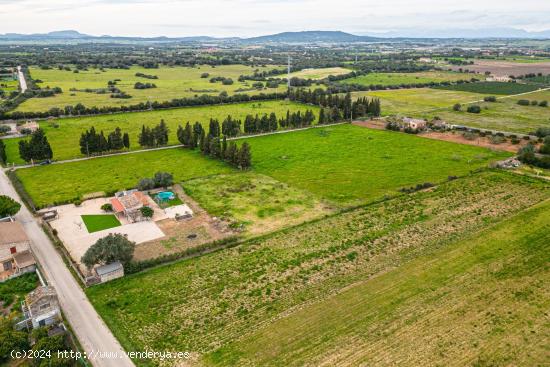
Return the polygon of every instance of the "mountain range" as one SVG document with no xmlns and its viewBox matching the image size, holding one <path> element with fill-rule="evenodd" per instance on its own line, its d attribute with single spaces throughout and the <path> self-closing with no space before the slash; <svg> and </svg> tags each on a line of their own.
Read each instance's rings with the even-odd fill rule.
<svg viewBox="0 0 550 367">
<path fill-rule="evenodd" d="M 386 41 L 397 38 L 402 39 L 412 39 L 419 38 L 423 39 L 446 38 L 550 38 L 550 31 L 532 32 L 508 28 L 501 29 L 452 29 L 436 31 L 414 29 L 366 35 L 357 35 L 340 31 L 315 31 L 285 32 L 269 35 L 246 38 L 233 37 L 223 38 L 204 36 L 176 37 L 141 37 L 104 35 L 100 36 L 87 35 L 74 30 L 57 31 L 46 33 L 26 34 L 12 33 L 0 34 L 0 41 L 31 41 L 60 42 L 64 41 L 83 42 L 202 42 L 264 43 L 345 43 Z"/>
</svg>

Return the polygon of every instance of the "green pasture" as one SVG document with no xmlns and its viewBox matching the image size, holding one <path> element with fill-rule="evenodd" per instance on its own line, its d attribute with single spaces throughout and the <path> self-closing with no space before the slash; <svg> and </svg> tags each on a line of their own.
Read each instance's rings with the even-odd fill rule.
<svg viewBox="0 0 550 367">
<path fill-rule="evenodd" d="M 425 72 L 403 73 L 371 73 L 353 78 L 351 78 L 340 81 L 343 84 L 357 84 L 367 86 L 391 86 L 417 84 L 422 84 L 436 82 L 454 82 L 460 80 L 470 80 L 473 76 L 469 74 L 445 71 L 427 71 Z"/>
</svg>

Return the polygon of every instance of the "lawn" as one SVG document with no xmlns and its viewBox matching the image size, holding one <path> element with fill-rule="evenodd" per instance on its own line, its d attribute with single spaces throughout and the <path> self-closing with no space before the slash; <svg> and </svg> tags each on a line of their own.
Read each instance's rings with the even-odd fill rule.
<svg viewBox="0 0 550 367">
<path fill-rule="evenodd" d="M 350 125 L 342 125 L 334 127 L 318 128 L 285 134 L 281 134 L 245 139 L 251 144 L 253 167 L 254 171 L 274 178 L 291 186 L 308 191 L 319 197 L 341 205 L 353 205 L 382 198 L 385 195 L 395 195 L 401 188 L 426 182 L 438 183 L 451 175 L 460 176 L 478 168 L 486 166 L 490 161 L 506 157 L 511 154 L 476 147 L 426 139 L 407 134 L 376 130 Z"/>
<path fill-rule="evenodd" d="M 396 198 L 295 227 L 218 252 L 158 268 L 87 289 L 88 297 L 126 350 L 185 350 L 197 355 L 201 362 L 234 365 L 321 365 L 357 364 L 345 358 L 352 349 L 360 356 L 392 358 L 381 349 L 386 344 L 394 356 L 387 364 L 401 360 L 419 365 L 447 365 L 463 355 L 467 361 L 480 355 L 498 357 L 504 341 L 514 342 L 515 357 L 532 351 L 526 362 L 537 362 L 544 355 L 535 346 L 545 343 L 540 334 L 548 299 L 543 276 L 547 277 L 548 245 L 549 205 L 541 207 L 480 235 L 468 236 L 549 197 L 548 183 L 503 172 L 490 171 L 451 181 L 434 189 Z M 512 359 L 510 364 L 535 365 Z M 454 325 L 467 328 L 463 335 Z M 525 282 L 514 281 L 524 273 Z M 328 354 L 336 359 L 333 364 L 327 360 Z M 143 366 L 147 361 L 135 360 Z"/>
<path fill-rule="evenodd" d="M 234 227 L 246 229 L 250 234 L 267 232 L 287 226 L 295 225 L 307 220 L 331 213 L 331 207 L 324 204 L 313 195 L 306 191 L 295 188 L 270 177 L 252 172 L 210 176 L 186 181 L 182 185 L 186 193 L 192 197 L 205 209 L 212 215 L 231 221 Z"/>
<path fill-rule="evenodd" d="M 97 232 L 103 230 L 121 226 L 120 222 L 115 215 L 111 214 L 105 215 L 81 215 L 82 219 L 89 233 Z"/>
<path fill-rule="evenodd" d="M 351 72 L 353 70 L 349 69 L 340 67 L 331 67 L 329 68 L 305 69 L 298 71 L 290 73 L 290 78 L 295 77 L 306 79 L 310 79 L 319 80 L 324 79 L 331 75 L 336 76 L 346 74 Z M 288 75 L 284 75 L 285 79 Z"/>
<path fill-rule="evenodd" d="M 467 74 L 455 72 L 441 71 L 428 71 L 426 72 L 404 73 L 371 73 L 353 78 L 351 78 L 340 81 L 343 84 L 357 84 L 367 86 L 392 86 L 418 84 L 424 84 L 434 82 L 443 82 L 447 81 L 452 82 L 460 80 L 469 80 L 473 77 L 471 74 Z"/>
<path fill-rule="evenodd" d="M 142 125 L 153 126 L 159 123 L 163 118 L 170 130 L 168 145 L 179 144 L 176 135 L 178 125 L 184 126 L 186 122 L 194 123 L 200 121 L 207 130 L 210 118 L 216 118 L 220 120 L 220 124 L 228 115 L 243 120 L 249 114 L 254 115 L 275 112 L 278 118 L 286 115 L 287 110 L 303 112 L 308 109 L 313 109 L 317 116 L 319 108 L 280 100 L 282 101 L 268 101 L 248 103 L 193 107 L 142 112 L 134 112 L 84 117 L 64 118 L 40 122 L 40 126 L 44 129 L 54 153 L 54 159 L 60 160 L 83 156 L 80 151 L 79 139 L 82 133 L 93 126 L 98 132 L 103 130 L 106 135 L 117 127 L 121 128 L 123 132 L 128 132 L 130 136 L 130 150 L 142 149 L 138 143 L 138 138 Z M 18 139 L 5 140 L 8 162 L 14 162 L 18 164 L 25 163 L 19 158 Z"/>
<path fill-rule="evenodd" d="M 234 170 L 224 163 L 213 159 L 206 158 L 196 151 L 176 148 L 172 149 L 93 159 L 85 161 L 49 165 L 17 170 L 16 174 L 33 200 L 35 205 L 42 207 L 46 205 L 81 199 L 84 194 L 100 192 L 111 193 L 122 189 L 133 188 L 141 178 L 153 176 L 155 172 L 160 171 L 172 173 L 176 181 L 222 173 L 232 172 Z"/>
<path fill-rule="evenodd" d="M 161 66 L 157 69 L 147 69 L 138 66 L 134 66 L 128 69 L 108 69 L 102 70 L 91 68 L 86 71 L 82 70 L 78 73 L 56 69 L 44 70 L 34 67 L 29 68 L 32 79 L 42 81 L 36 84 L 42 88 L 49 87 L 60 87 L 64 92 L 53 97 L 29 99 L 20 105 L 15 111 L 46 111 L 53 107 L 63 108 L 67 105 L 74 105 L 81 103 L 88 107 L 95 106 L 105 106 L 130 105 L 150 101 L 168 101 L 176 98 L 191 97 L 204 94 L 217 95 L 224 91 L 230 94 L 242 93 L 251 94 L 281 92 L 286 92 L 286 86 L 282 85 L 277 88 L 267 88 L 259 90 L 253 87 L 250 81 L 238 82 L 239 75 L 253 74 L 255 70 L 263 71 L 280 68 L 276 66 L 261 67 L 257 66 L 234 65 L 212 66 L 202 65 L 198 67 Z M 115 86 L 133 97 L 128 99 L 110 98 L 110 93 L 100 94 L 93 92 L 86 92 L 85 89 L 98 89 L 107 88 L 108 81 L 120 79 Z M 218 76 L 234 79 L 234 84 L 224 86 L 221 82 L 211 83 L 210 78 Z M 158 88 L 142 89 L 134 89 L 135 82 L 154 83 Z M 148 75 L 156 75 L 159 79 L 151 79 L 135 76 L 136 72 Z M 209 73 L 208 78 L 201 78 L 201 73 Z"/>
<path fill-rule="evenodd" d="M 466 105 L 460 112 L 454 111 L 450 107 L 428 113 L 418 114 L 418 117 L 431 118 L 436 115 L 450 123 L 474 127 L 484 129 L 523 133 L 530 133 L 541 127 L 550 127 L 550 107 L 528 106 L 522 106 L 517 104 L 518 99 L 535 100 L 537 101 L 546 100 L 550 102 L 550 91 L 543 91 L 530 93 L 523 96 L 499 98 L 496 103 L 485 102 L 477 104 L 482 107 L 481 113 L 475 114 L 466 112 Z"/>
<path fill-rule="evenodd" d="M 541 87 L 534 85 L 509 82 L 479 82 L 475 83 L 456 84 L 447 86 L 440 86 L 434 87 L 435 89 L 459 91 L 494 95 L 511 95 L 536 91 Z"/>
<path fill-rule="evenodd" d="M 364 96 L 380 98 L 383 115 L 409 115 L 425 111 L 429 111 L 444 108 L 450 108 L 456 103 L 464 103 L 482 100 L 485 95 L 467 92 L 444 90 L 439 90 L 428 88 L 417 88 L 413 89 L 384 90 L 380 91 L 356 92 L 352 93 L 355 98 Z"/>
</svg>

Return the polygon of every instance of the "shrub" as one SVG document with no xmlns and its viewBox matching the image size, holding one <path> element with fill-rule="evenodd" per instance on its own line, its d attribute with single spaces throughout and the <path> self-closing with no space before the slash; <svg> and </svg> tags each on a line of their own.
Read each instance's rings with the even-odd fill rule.
<svg viewBox="0 0 550 367">
<path fill-rule="evenodd" d="M 531 103 L 532 106 L 537 106 L 538 105 L 538 101 L 534 100 L 532 100 Z"/>
<path fill-rule="evenodd" d="M 522 99 L 517 101 L 517 104 L 523 106 L 529 106 L 530 103 L 529 100 Z"/>
<path fill-rule="evenodd" d="M 106 212 L 112 212 L 113 210 L 112 204 L 108 203 L 106 203 L 101 206 L 101 210 L 102 210 Z"/>
<path fill-rule="evenodd" d="M 465 139 L 468 140 L 474 140 L 478 137 L 477 136 L 474 132 L 467 131 L 462 134 Z"/>
<path fill-rule="evenodd" d="M 544 100 L 542 101 L 540 101 L 538 105 L 541 107 L 548 107 L 548 101 Z"/>
<path fill-rule="evenodd" d="M 147 206 L 145 206 L 140 208 L 140 211 L 143 217 L 148 218 L 152 218 L 154 214 L 154 210 L 151 208 Z"/>
<path fill-rule="evenodd" d="M 141 191 L 149 190 L 155 188 L 155 182 L 153 179 L 149 178 L 144 178 L 140 180 L 137 185 L 137 189 Z"/>
<path fill-rule="evenodd" d="M 112 233 L 96 241 L 96 243 L 89 248 L 84 255 L 81 260 L 89 269 L 98 264 L 106 264 L 119 261 L 124 265 L 130 262 L 133 256 L 135 247 L 135 243 L 128 240 L 127 237 L 121 234 L 112 234 Z"/>
<path fill-rule="evenodd" d="M 474 113 L 479 114 L 481 111 L 481 107 L 478 105 L 471 105 L 473 106 L 468 106 L 467 111 L 469 113 Z"/>
<path fill-rule="evenodd" d="M 461 104 L 457 103 L 455 105 L 454 103 L 453 110 L 456 111 L 460 111 L 462 107 Z"/>
<path fill-rule="evenodd" d="M 485 98 L 484 96 L 484 101 L 487 102 L 496 102 L 496 97 L 494 96 L 486 96 Z"/>
</svg>

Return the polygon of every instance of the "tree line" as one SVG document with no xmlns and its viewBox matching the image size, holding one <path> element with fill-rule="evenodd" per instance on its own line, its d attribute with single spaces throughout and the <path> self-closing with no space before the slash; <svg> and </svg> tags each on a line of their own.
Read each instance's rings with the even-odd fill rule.
<svg viewBox="0 0 550 367">
<path fill-rule="evenodd" d="M 53 152 L 45 134 L 43 130 L 39 128 L 31 134 L 31 138 L 28 140 L 23 140 L 19 141 L 19 153 L 21 158 L 26 162 L 46 160 L 52 159 L 53 155 Z"/>
<path fill-rule="evenodd" d="M 342 119 L 348 119 L 369 116 L 377 117 L 381 115 L 381 107 L 379 98 L 373 98 L 369 99 L 365 97 L 358 98 L 357 100 L 353 101 L 349 92 L 343 96 L 331 93 L 319 88 L 312 91 L 311 89 L 307 90 L 301 89 L 291 90 L 289 94 L 290 99 L 296 101 L 308 104 L 313 104 L 322 107 L 323 113 L 325 119 L 331 116 L 332 122 L 336 122 Z M 325 124 L 327 121 L 323 121 Z"/>
<path fill-rule="evenodd" d="M 106 137 L 103 131 L 98 134 L 94 126 L 93 125 L 90 129 L 81 134 L 80 142 L 80 149 L 81 153 L 89 156 L 95 153 L 101 153 L 111 151 L 117 151 L 124 148 L 129 149 L 130 145 L 130 141 L 128 133 L 123 133 L 119 127 L 116 127 L 114 131 L 110 132 Z"/>
</svg>

